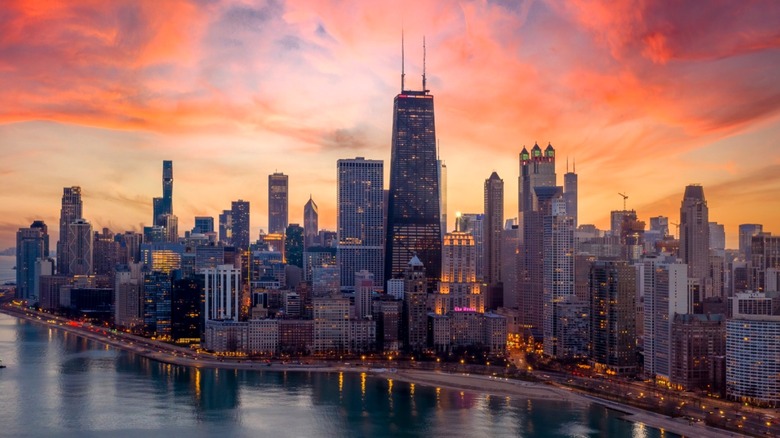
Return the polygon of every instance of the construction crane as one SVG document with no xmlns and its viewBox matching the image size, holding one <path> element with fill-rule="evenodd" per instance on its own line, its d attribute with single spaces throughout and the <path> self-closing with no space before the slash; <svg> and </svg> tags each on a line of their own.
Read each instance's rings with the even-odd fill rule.
<svg viewBox="0 0 780 438">
<path fill-rule="evenodd" d="M 628 196 L 622 193 L 618 193 L 623 199 L 623 210 L 626 211 L 626 201 L 628 198 Z"/>
</svg>

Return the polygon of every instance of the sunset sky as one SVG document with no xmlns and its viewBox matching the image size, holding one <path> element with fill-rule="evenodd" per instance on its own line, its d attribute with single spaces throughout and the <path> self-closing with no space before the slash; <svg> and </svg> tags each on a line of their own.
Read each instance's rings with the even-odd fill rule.
<svg viewBox="0 0 780 438">
<path fill-rule="evenodd" d="M 437 138 L 448 169 L 448 212 L 483 212 L 483 181 L 495 170 L 505 182 L 505 217 L 517 216 L 518 154 L 524 146 L 553 144 L 557 152 L 560 185 L 568 156 L 579 174 L 580 222 L 608 228 L 609 210 L 622 209 L 621 191 L 642 219 L 664 214 L 676 223 L 685 185 L 702 183 L 713 220 L 726 225 L 727 247 L 736 247 L 738 223 L 763 223 L 765 231 L 780 233 L 780 2 L 774 1 L 407 1 L 96 1 L 3 1 L 0 22 L 0 249 L 15 245 L 15 230 L 41 218 L 48 224 L 54 249 L 63 186 L 80 185 L 84 195 L 84 215 L 96 229 L 137 230 L 151 222 L 153 197 L 161 195 L 162 159 L 174 161 L 174 209 L 182 233 L 192 227 L 195 215 L 216 216 L 238 198 L 251 202 L 251 239 L 267 226 L 267 176 L 277 170 L 290 176 L 290 222 L 302 222 L 302 209 L 311 194 L 319 207 L 321 228 L 335 229 L 336 159 L 360 156 L 384 160 L 386 176 L 389 171 L 393 97 L 400 91 L 401 28 L 406 36 L 406 88 L 421 88 L 422 40 L 426 38 L 428 87 L 435 98 Z"/>
</svg>

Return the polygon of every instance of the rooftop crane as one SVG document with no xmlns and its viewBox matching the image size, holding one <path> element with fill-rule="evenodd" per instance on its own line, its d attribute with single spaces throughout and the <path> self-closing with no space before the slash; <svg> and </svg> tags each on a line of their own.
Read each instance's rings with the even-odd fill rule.
<svg viewBox="0 0 780 438">
<path fill-rule="evenodd" d="M 625 212 L 626 208 L 626 201 L 628 198 L 628 196 L 622 193 L 618 193 L 623 199 L 623 209 Z"/>
</svg>

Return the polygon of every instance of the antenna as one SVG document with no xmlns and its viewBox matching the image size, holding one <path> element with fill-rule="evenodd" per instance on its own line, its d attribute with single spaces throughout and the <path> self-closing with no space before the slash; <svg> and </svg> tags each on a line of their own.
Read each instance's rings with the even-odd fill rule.
<svg viewBox="0 0 780 438">
<path fill-rule="evenodd" d="M 573 158 L 573 173 L 576 173 L 576 158 Z"/>
<path fill-rule="evenodd" d="M 440 139 L 437 139 L 437 158 L 440 159 L 441 159 L 440 150 Z"/>
<path fill-rule="evenodd" d="M 626 201 L 628 198 L 628 196 L 622 193 L 618 193 L 622 198 L 623 196 L 623 210 L 626 211 Z"/>
<path fill-rule="evenodd" d="M 404 64 L 404 32 L 402 27 L 402 40 L 401 49 L 402 55 L 402 59 L 401 86 L 401 93 L 403 93 L 404 89 L 404 81 L 405 77 Z"/>
<path fill-rule="evenodd" d="M 566 173 L 569 173 L 569 160 L 567 155 L 566 160 Z"/>
<path fill-rule="evenodd" d="M 426 93 L 429 91 L 426 88 L 426 54 L 425 37 L 423 37 L 423 65 L 422 84 L 423 92 Z"/>
</svg>

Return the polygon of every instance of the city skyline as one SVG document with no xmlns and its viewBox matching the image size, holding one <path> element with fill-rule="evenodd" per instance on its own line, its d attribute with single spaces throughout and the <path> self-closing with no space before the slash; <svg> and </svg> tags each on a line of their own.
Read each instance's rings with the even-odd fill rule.
<svg viewBox="0 0 780 438">
<path fill-rule="evenodd" d="M 385 179 L 389 181 L 392 98 L 399 91 L 401 27 L 406 31 L 406 88 L 422 89 L 422 36 L 426 35 L 428 87 L 437 100 L 437 132 L 440 156 L 448 165 L 449 212 L 482 213 L 482 183 L 494 170 L 506 180 L 504 217 L 515 217 L 519 152 L 551 141 L 558 154 L 557 172 L 564 174 L 563 159 L 579 162 L 579 223 L 608 228 L 610 210 L 622 209 L 621 191 L 642 221 L 661 214 L 677 222 L 684 186 L 700 182 L 706 191 L 711 220 L 726 225 L 727 248 L 737 248 L 737 224 L 761 223 L 765 231 L 780 232 L 780 222 L 771 196 L 780 189 L 780 152 L 775 143 L 780 131 L 780 85 L 773 80 L 772 69 L 780 60 L 775 26 L 780 8 L 772 2 L 744 7 L 711 5 L 703 12 L 696 5 L 650 6 L 531 2 L 514 6 L 468 1 L 456 7 L 414 3 L 415 14 L 406 14 L 394 3 L 335 7 L 326 3 L 249 5 L 224 2 L 201 6 L 179 1 L 152 8 L 144 4 L 115 2 L 94 6 L 8 4 L 8 31 L 0 46 L 4 82 L 16 84 L 0 89 L 0 141 L 5 155 L 0 167 L 0 248 L 13 247 L 15 231 L 37 219 L 45 220 L 55 243 L 62 187 L 81 186 L 85 218 L 98 230 L 107 227 L 116 233 L 151 225 L 152 197 L 159 196 L 160 160 L 176 161 L 176 195 L 172 198 L 181 231 L 191 229 L 196 215 L 216 217 L 237 198 L 251 202 L 251 240 L 268 224 L 266 176 L 278 171 L 290 176 L 290 222 L 303 223 L 302 207 L 310 195 L 318 202 L 321 228 L 336 229 L 336 160 L 358 156 L 385 161 Z"/>
</svg>

